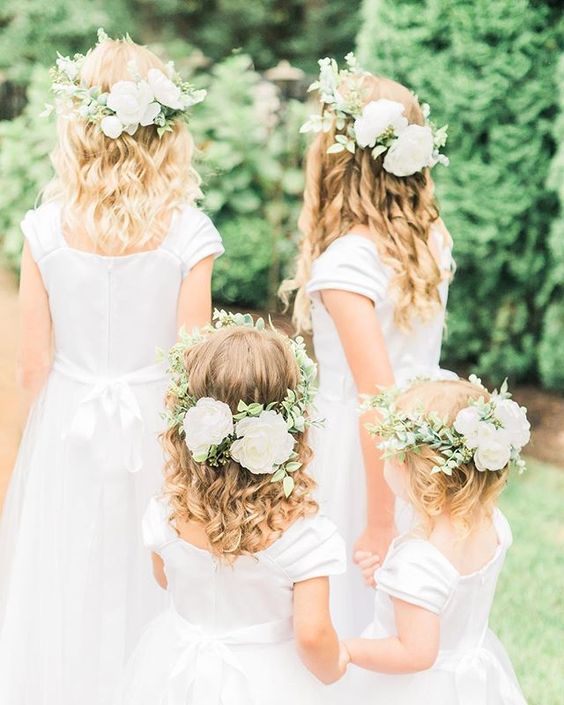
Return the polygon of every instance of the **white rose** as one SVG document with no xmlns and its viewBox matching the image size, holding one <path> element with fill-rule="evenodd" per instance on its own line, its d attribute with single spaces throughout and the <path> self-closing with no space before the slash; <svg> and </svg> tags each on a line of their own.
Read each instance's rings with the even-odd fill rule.
<svg viewBox="0 0 564 705">
<path fill-rule="evenodd" d="M 198 400 L 195 406 L 190 408 L 186 413 L 183 426 L 185 434 L 185 441 L 187 446 L 196 460 L 206 458 L 211 446 L 217 446 L 227 437 L 233 433 L 234 427 L 232 412 L 229 406 L 223 402 L 207 397 Z"/>
<path fill-rule="evenodd" d="M 432 163 L 434 147 L 431 127 L 411 124 L 404 129 L 390 147 L 384 158 L 383 166 L 386 171 L 399 177 L 409 176 L 421 170 Z"/>
<path fill-rule="evenodd" d="M 378 138 L 391 126 L 396 134 L 400 134 L 408 125 L 408 121 L 404 114 L 404 107 L 401 103 L 385 99 L 378 100 L 369 102 L 363 109 L 362 115 L 355 120 L 354 127 L 357 142 L 360 147 L 374 147 Z"/>
<path fill-rule="evenodd" d="M 154 68 L 149 70 L 147 77 L 148 83 L 157 101 L 163 105 L 178 110 L 183 109 L 183 103 L 181 99 L 181 89 L 169 79 L 163 72 Z"/>
<path fill-rule="evenodd" d="M 264 411 L 257 417 L 248 417 L 243 419 L 236 424 L 236 433 L 239 438 L 232 443 L 231 450 L 231 457 L 254 474 L 269 474 L 274 472 L 275 467 L 285 463 L 290 457 L 293 451 L 295 439 L 288 431 L 286 422 L 281 414 L 274 411 Z"/>
<path fill-rule="evenodd" d="M 154 101 L 154 94 L 146 80 L 137 82 L 129 81 L 119 81 L 112 86 L 107 98 L 107 107 L 116 112 L 116 116 L 124 126 L 135 128 L 127 131 L 132 135 L 139 124 L 144 126 L 152 124 L 155 118 L 160 111 L 160 105 Z"/>
<path fill-rule="evenodd" d="M 478 446 L 474 454 L 474 460 L 476 467 L 479 471 L 493 470 L 500 470 L 504 468 L 510 460 L 511 450 L 511 444 L 508 435 L 504 429 L 497 429 L 490 423 L 482 422 L 479 427 L 479 435 Z"/>
<path fill-rule="evenodd" d="M 104 134 L 109 138 L 116 139 L 122 134 L 124 127 L 120 120 L 114 115 L 110 115 L 103 118 L 100 124 L 101 129 Z"/>
<path fill-rule="evenodd" d="M 481 417 L 478 408 L 474 406 L 469 406 L 458 412 L 453 425 L 455 430 L 465 438 L 466 445 L 470 448 L 476 448 L 478 445 L 480 421 Z"/>
<path fill-rule="evenodd" d="M 495 402 L 495 414 L 502 424 L 510 439 L 512 446 L 519 450 L 529 442 L 530 438 L 530 424 L 526 415 L 526 409 L 520 406 L 514 401 L 510 399 L 501 399 Z"/>
</svg>

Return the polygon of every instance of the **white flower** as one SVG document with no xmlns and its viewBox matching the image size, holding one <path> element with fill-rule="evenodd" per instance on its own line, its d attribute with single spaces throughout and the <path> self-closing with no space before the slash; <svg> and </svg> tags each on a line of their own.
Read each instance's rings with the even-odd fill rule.
<svg viewBox="0 0 564 705">
<path fill-rule="evenodd" d="M 74 81 L 78 75 L 79 71 L 79 67 L 77 63 L 67 57 L 63 57 L 62 55 L 58 55 L 56 62 L 57 68 L 63 73 L 72 81 Z"/>
<path fill-rule="evenodd" d="M 482 422 L 479 426 L 479 437 L 478 446 L 474 454 L 474 460 L 476 467 L 479 471 L 484 471 L 488 470 L 493 471 L 502 469 L 508 464 L 511 454 L 511 444 L 508 435 L 504 429 L 497 429 L 490 423 Z"/>
<path fill-rule="evenodd" d="M 119 81 L 112 86 L 107 98 L 107 107 L 114 111 L 119 120 L 128 130 L 129 134 L 133 134 L 139 124 L 146 126 L 151 124 L 160 111 L 160 104 L 154 101 L 154 95 L 152 89 L 146 81 L 135 82 L 131 81 Z"/>
<path fill-rule="evenodd" d="M 386 99 L 381 99 L 369 102 L 363 109 L 362 115 L 355 120 L 354 125 L 357 144 L 362 148 L 369 147 L 374 147 L 379 137 L 391 127 L 398 136 L 408 125 L 408 121 L 404 114 L 404 106 L 399 102 Z"/>
<path fill-rule="evenodd" d="M 254 474 L 272 474 L 276 467 L 286 462 L 292 454 L 295 441 L 294 437 L 288 432 L 287 425 L 282 415 L 272 410 L 264 411 L 257 417 L 247 417 L 238 422 L 235 429 L 238 439 L 234 441 L 231 447 L 231 457 Z"/>
<path fill-rule="evenodd" d="M 187 446 L 196 460 L 206 460 L 211 446 L 217 446 L 227 437 L 233 433 L 234 426 L 232 413 L 230 407 L 223 402 L 207 397 L 199 399 L 195 406 L 191 407 L 186 413 L 183 426 L 185 434 L 185 441 Z"/>
<path fill-rule="evenodd" d="M 384 169 L 395 176 L 402 177 L 411 175 L 430 165 L 432 161 L 434 148 L 432 131 L 430 127 L 411 124 L 404 129 L 393 143 L 386 154 L 383 164 Z"/>
<path fill-rule="evenodd" d="M 154 68 L 149 70 L 147 76 L 147 80 L 156 100 L 161 104 L 176 110 L 180 110 L 184 108 L 180 88 L 161 71 L 158 69 Z"/>
<path fill-rule="evenodd" d="M 519 450 L 529 442 L 530 438 L 530 424 L 526 415 L 526 409 L 520 406 L 514 401 L 510 399 L 501 399 L 495 401 L 495 415 L 502 424 L 509 437 L 512 446 Z"/>
<path fill-rule="evenodd" d="M 465 443 L 468 448 L 474 448 L 478 447 L 479 431 L 481 416 L 480 412 L 476 406 L 469 406 L 458 412 L 453 425 L 455 430 L 465 438 Z"/>
<path fill-rule="evenodd" d="M 124 127 L 120 120 L 114 115 L 110 115 L 103 118 L 100 124 L 101 129 L 104 134 L 109 138 L 116 139 L 123 133 Z"/>
</svg>

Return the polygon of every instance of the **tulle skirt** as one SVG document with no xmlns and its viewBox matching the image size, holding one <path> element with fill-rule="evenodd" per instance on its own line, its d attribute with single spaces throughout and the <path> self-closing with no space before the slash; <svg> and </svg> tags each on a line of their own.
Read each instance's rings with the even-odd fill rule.
<svg viewBox="0 0 564 705">
<path fill-rule="evenodd" d="M 104 705 L 111 702 L 125 662 L 145 625 L 164 606 L 166 597 L 152 578 L 150 557 L 142 544 L 140 524 L 147 502 L 161 484 L 163 460 L 157 437 L 162 425 L 160 414 L 166 383 L 163 378 L 143 384 L 94 387 L 53 371 L 30 413 L 4 507 L 0 529 L 0 702 L 8 705 Z"/>
</svg>

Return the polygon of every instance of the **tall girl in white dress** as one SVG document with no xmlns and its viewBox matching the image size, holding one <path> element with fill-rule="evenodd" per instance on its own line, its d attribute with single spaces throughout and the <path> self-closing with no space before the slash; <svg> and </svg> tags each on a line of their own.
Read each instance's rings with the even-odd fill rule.
<svg viewBox="0 0 564 705">
<path fill-rule="evenodd" d="M 0 702 L 9 705 L 105 705 L 110 702 L 130 651 L 145 624 L 159 611 L 164 601 L 147 568 L 140 526 L 147 501 L 161 483 L 163 459 L 157 437 L 163 426 L 160 414 L 166 386 L 164 366 L 156 361 L 156 347 L 168 348 L 176 339 L 179 326 L 203 325 L 211 316 L 210 283 L 214 257 L 222 252 L 221 240 L 209 218 L 192 205 L 199 192 L 199 178 L 191 167 L 192 139 L 184 123 L 174 119 L 161 139 L 145 114 L 142 126 L 128 125 L 128 131 L 114 137 L 105 136 L 98 122 L 77 116 L 67 98 L 58 126 L 59 142 L 54 154 L 55 177 L 42 206 L 27 213 L 22 223 L 25 242 L 22 262 L 20 375 L 24 386 L 36 395 L 25 430 L 4 509 L 0 537 Z M 103 41 L 77 65 L 60 59 L 60 82 L 70 86 L 96 86 L 116 94 L 130 92 L 129 119 L 134 120 L 135 104 L 153 98 L 153 116 L 159 103 L 152 90 L 130 78 L 131 61 L 139 74 L 161 82 L 160 99 L 176 90 L 164 73 L 167 69 L 153 53 L 129 41 Z M 114 133 L 117 117 L 103 128 Z"/>
<path fill-rule="evenodd" d="M 417 98 L 408 89 L 392 81 L 360 71 L 350 54 L 348 70 L 338 72 L 334 61 L 322 60 L 319 87 L 323 106 L 321 119 L 315 116 L 301 129 L 318 133 L 308 151 L 304 203 L 299 223 L 303 238 L 295 278 L 282 286 L 283 295 L 297 288 L 293 320 L 300 330 L 312 329 L 314 347 L 320 371 L 320 385 L 315 407 L 325 423 L 312 440 L 315 456 L 313 471 L 318 483 L 321 508 L 333 519 L 346 539 L 349 564 L 347 574 L 332 581 L 332 610 L 337 628 L 345 634 L 356 634 L 366 623 L 373 602 L 352 562 L 355 551 L 370 551 L 383 557 L 394 534 L 394 500 L 383 479 L 381 455 L 368 438 L 358 411 L 359 394 L 370 394 L 402 377 L 438 366 L 451 264 L 451 240 L 440 219 L 429 171 L 431 153 L 422 149 L 417 138 L 434 141 Z M 393 172 L 388 156 L 394 134 L 423 130 L 411 142 L 407 133 L 397 140 L 403 162 Z"/>
<path fill-rule="evenodd" d="M 156 580 L 168 591 L 172 605 L 148 627 L 130 662 L 117 702 L 121 705 L 306 705 L 319 702 L 335 705 L 343 702 L 322 684 L 337 680 L 344 672 L 344 652 L 330 621 L 328 577 L 345 569 L 344 543 L 333 523 L 317 513 L 317 504 L 312 498 L 313 483 L 306 470 L 311 454 L 302 422 L 308 423 L 308 379 L 312 365 L 301 348 L 273 330 L 239 324 L 228 313 L 221 329 L 206 337 L 176 348 L 173 380 L 167 403 L 172 424 L 164 439 L 169 458 L 163 494 L 149 503 L 144 522 L 145 542 L 153 553 Z"/>
<path fill-rule="evenodd" d="M 512 540 L 510 525 L 495 504 L 507 481 L 509 458 L 520 464 L 519 453 L 530 437 L 525 410 L 504 395 L 492 394 L 476 383 L 459 380 L 418 383 L 398 396 L 392 407 L 384 408 L 384 421 L 379 433 L 388 447 L 402 456 L 387 459 L 385 473 L 392 490 L 412 505 L 417 519 L 411 531 L 395 539 L 382 566 L 375 573 L 374 615 L 362 638 L 346 641 L 353 666 L 341 684 L 350 702 L 359 705 L 383 704 L 394 705 L 526 705 L 505 649 L 489 628 L 489 617 L 499 575 Z M 364 566 L 369 580 L 374 566 Z M 429 442 L 440 435 L 440 445 Z"/>
</svg>

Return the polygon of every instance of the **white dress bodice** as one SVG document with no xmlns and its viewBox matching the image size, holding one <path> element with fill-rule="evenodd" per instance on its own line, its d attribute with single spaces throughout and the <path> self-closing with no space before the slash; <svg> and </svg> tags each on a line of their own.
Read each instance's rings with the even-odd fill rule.
<svg viewBox="0 0 564 705">
<path fill-rule="evenodd" d="M 28 212 L 22 223 L 22 228 L 41 273 L 48 294 L 54 333 L 55 355 L 90 375 L 113 377 L 155 364 L 155 348 L 168 349 L 176 340 L 177 300 L 183 276 L 200 260 L 209 255 L 220 255 L 223 251 L 220 236 L 208 217 L 196 208 L 186 206 L 182 211 L 174 213 L 168 234 L 158 249 L 122 256 L 104 256 L 72 248 L 67 244 L 61 229 L 61 208 L 60 203 L 50 202 Z"/>
<path fill-rule="evenodd" d="M 434 370 L 439 362 L 448 290 L 448 277 L 444 278 L 439 287 L 441 308 L 431 320 L 425 322 L 414 320 L 411 330 L 400 330 L 394 320 L 394 302 L 388 291 L 393 271 L 381 261 L 375 242 L 364 236 L 352 233 L 336 239 L 313 263 L 310 280 L 307 285 L 307 291 L 311 298 L 311 311 L 314 346 L 320 372 L 320 388 L 331 387 L 331 392 L 337 392 L 339 387 L 345 396 L 355 395 L 355 389 L 352 377 L 335 324 L 321 300 L 320 294 L 323 290 L 334 289 L 358 293 L 373 301 L 386 345 L 388 356 L 397 381 L 417 375 L 418 371 Z M 441 232 L 432 229 L 432 234 L 440 248 L 441 255 L 440 266 L 445 273 L 451 269 L 452 264 L 450 247 L 444 246 Z"/>
</svg>

